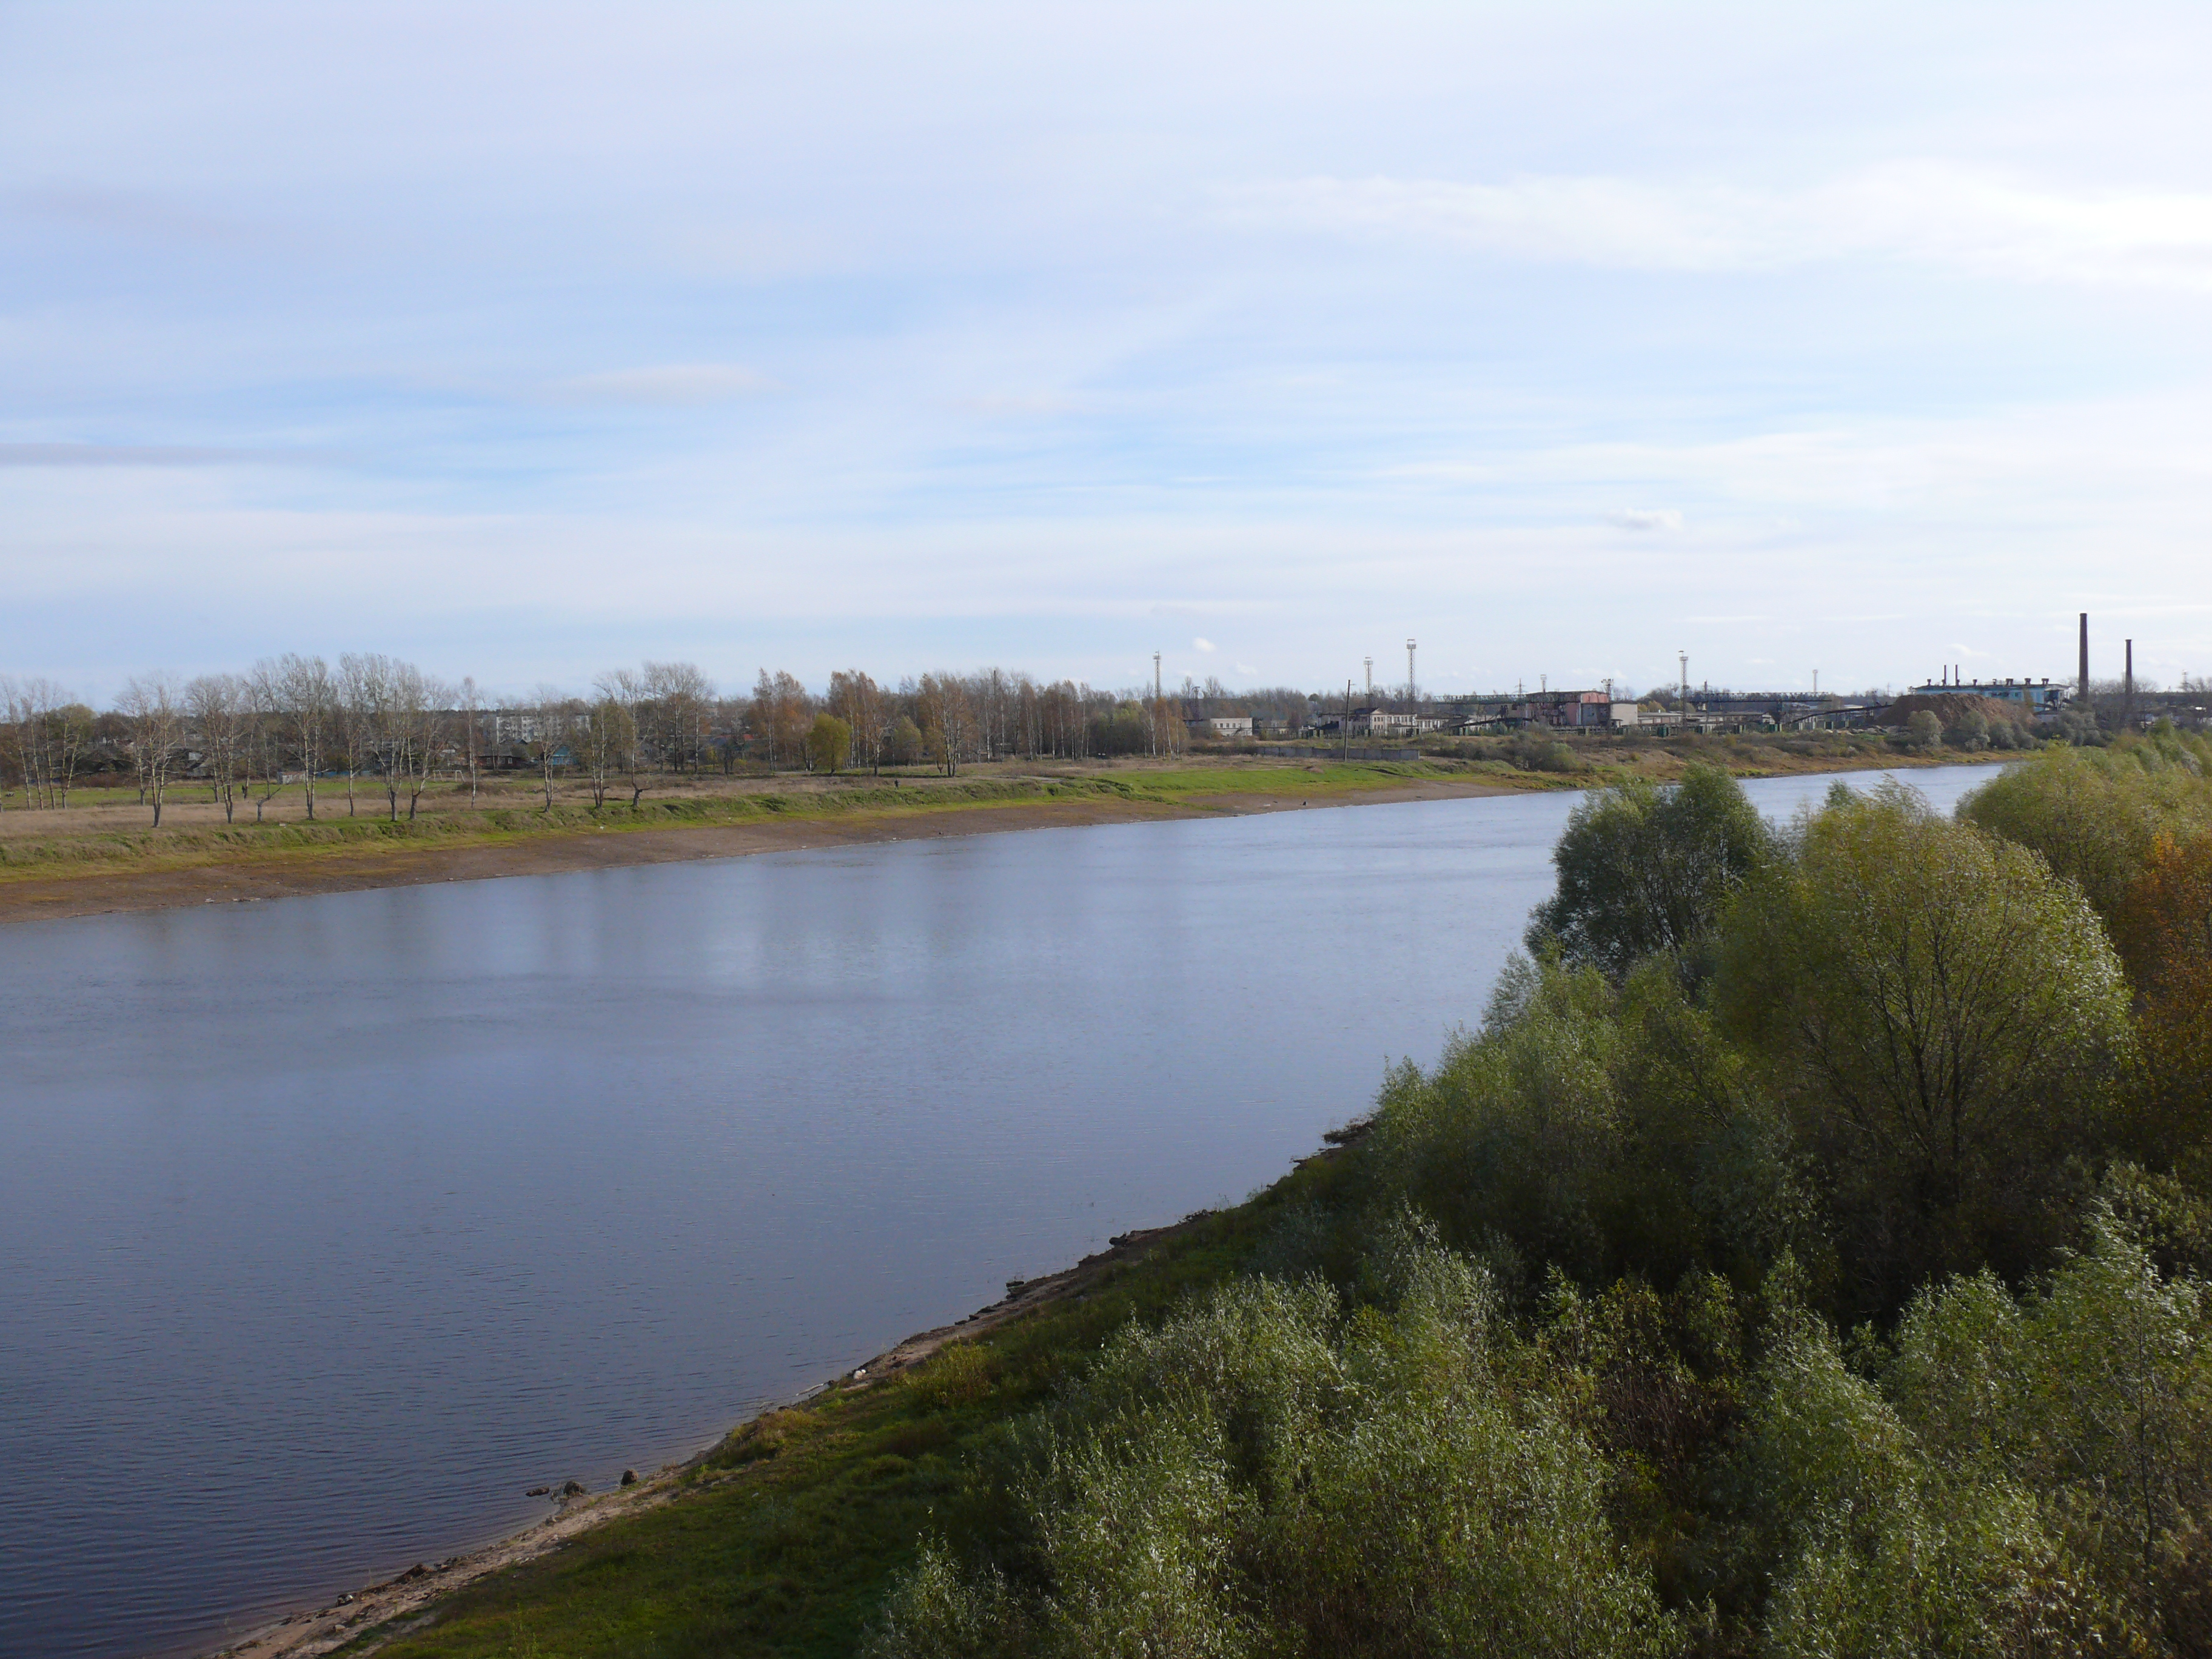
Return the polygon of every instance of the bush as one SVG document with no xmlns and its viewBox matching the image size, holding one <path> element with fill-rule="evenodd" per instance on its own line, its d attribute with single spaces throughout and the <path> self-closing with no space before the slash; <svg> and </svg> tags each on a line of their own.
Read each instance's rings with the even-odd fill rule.
<svg viewBox="0 0 2212 1659">
<path fill-rule="evenodd" d="M 1559 879 L 1556 896 L 1535 911 L 1528 933 L 1530 949 L 1541 951 L 1549 941 L 1571 963 L 1597 967 L 1617 981 L 1645 956 L 1686 951 L 1706 933 L 1730 892 L 1766 860 L 1771 840 L 1765 824 L 1732 776 L 1718 768 L 1693 763 L 1679 785 L 1662 788 L 1637 778 L 1610 787 L 1577 805 L 1552 856 Z"/>
<path fill-rule="evenodd" d="M 1362 1166 L 1381 1203 L 1409 1198 L 1458 1247 L 1558 1266 L 1589 1285 L 1629 1270 L 1667 1283 L 1693 1266 L 1741 1272 L 1753 1280 L 1782 1248 L 1820 1250 L 1814 1206 L 1799 1178 L 1786 1123 L 1747 1084 L 1745 1068 L 1663 963 L 1649 965 L 1616 991 L 1593 970 L 1518 959 L 1507 968 L 1480 1035 L 1455 1042 L 1429 1074 L 1403 1065 L 1386 1082 Z"/>
<path fill-rule="evenodd" d="M 933 1550 L 900 1583 L 872 1651 L 883 1659 L 1023 1651 L 1092 1659 L 1277 1654 L 1659 1655 L 1679 1647 L 1679 1632 L 1613 1531 L 1604 1458 L 1540 1373 L 1514 1364 L 1511 1334 L 1495 1329 L 1484 1276 L 1401 1229 L 1376 1254 L 1378 1299 L 1351 1312 L 1325 1287 L 1234 1281 L 1156 1328 L 1131 1325 L 1109 1344 L 1091 1376 L 1030 1431 L 1031 1471 L 1020 1488 L 1028 1530 L 1020 1581 L 988 1566 L 958 1575 Z"/>
<path fill-rule="evenodd" d="M 2023 1270 L 2051 1245 L 2052 1203 L 2064 1214 L 2071 1202 L 2054 1187 L 2067 1152 L 2099 1144 L 2110 1078 L 2126 1044 L 2126 998 L 2118 961 L 2088 906 L 2034 855 L 1934 815 L 1915 792 L 1892 784 L 1865 798 L 1839 790 L 1826 810 L 1801 823 L 1792 852 L 1741 891 L 1723 927 L 1716 998 L 1728 1027 L 1759 1060 L 1760 1072 L 1790 1107 L 1801 1139 L 1826 1168 L 1844 1245 L 1866 1308 L 1894 1307 L 1925 1273 L 1994 1262 L 2009 1274 Z"/>
<path fill-rule="evenodd" d="M 1583 763 L 1570 745 L 1555 738 L 1548 738 L 1533 731 L 1516 732 L 1501 748 L 1502 757 L 1510 763 L 1522 770 L 1565 774 L 1583 770 Z"/>
<path fill-rule="evenodd" d="M 2098 750 L 2056 746 L 2013 766 L 1965 798 L 1959 815 L 1987 832 L 2038 852 L 2054 871 L 2078 884 L 2108 925 L 2114 921 L 2161 834 L 2180 842 L 2212 830 L 2212 740 L 2166 732 Z"/>
</svg>

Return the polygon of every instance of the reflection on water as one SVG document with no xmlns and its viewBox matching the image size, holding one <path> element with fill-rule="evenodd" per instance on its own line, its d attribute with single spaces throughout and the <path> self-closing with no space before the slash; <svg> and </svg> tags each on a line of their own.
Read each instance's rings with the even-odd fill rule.
<svg viewBox="0 0 2212 1659">
<path fill-rule="evenodd" d="M 1471 1020 L 1548 878 L 1547 852 L 1575 797 L 1547 795 L 975 837 L 23 926 L 0 933 L 0 1027 L 10 1081 L 0 1118 L 0 1650 L 118 1656 L 204 1644 L 270 1613 L 515 1528 L 544 1511 L 523 1488 L 575 1477 L 590 1484 L 694 1449 L 745 1412 L 994 1298 L 1006 1279 L 1061 1267 L 1116 1232 L 1243 1195 L 1364 1106 L 1389 1060 L 1432 1057 L 1450 1026 Z M 1783 813 L 1826 787 L 1818 778 L 1753 785 L 1764 808 Z M 1911 775 L 1942 805 L 1987 772 L 1950 768 Z"/>
</svg>

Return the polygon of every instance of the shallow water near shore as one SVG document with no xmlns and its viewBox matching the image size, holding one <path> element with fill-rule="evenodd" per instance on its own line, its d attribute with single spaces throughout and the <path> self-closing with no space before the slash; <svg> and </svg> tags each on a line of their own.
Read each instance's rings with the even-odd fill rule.
<svg viewBox="0 0 2212 1659">
<path fill-rule="evenodd" d="M 0 1036 L 11 1075 L 0 1127 L 0 1652 L 106 1658 L 206 1648 L 285 1610 L 511 1530 L 545 1513 L 524 1488 L 577 1478 L 595 1487 L 697 1449 L 741 1417 L 1103 1245 L 1109 1235 L 1243 1196 L 1365 1107 L 1389 1060 L 1433 1059 L 1453 1025 L 1472 1023 L 1549 878 L 1548 852 L 1577 795 L 1542 794 L 934 840 L 16 927 L 0 964 Z M 1992 772 L 1964 766 L 1904 775 L 1942 808 Z M 1820 798 L 1829 777 L 1747 784 L 1771 815 Z"/>
</svg>

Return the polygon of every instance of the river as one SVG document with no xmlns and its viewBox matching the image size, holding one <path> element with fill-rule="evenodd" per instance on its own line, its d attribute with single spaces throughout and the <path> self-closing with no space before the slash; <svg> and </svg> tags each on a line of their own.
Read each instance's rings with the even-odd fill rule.
<svg viewBox="0 0 2212 1659">
<path fill-rule="evenodd" d="M 1531 907 L 1550 890 L 1549 850 L 1577 795 L 1546 794 L 977 836 L 13 926 L 0 955 L 0 1652 L 97 1659 L 191 1650 L 342 1589 L 511 1531 L 545 1513 L 524 1488 L 576 1478 L 592 1486 L 694 1451 L 740 1417 L 1102 1246 L 1109 1235 L 1243 1197 L 1363 1109 L 1391 1060 L 1432 1060 L 1452 1026 L 1474 1021 Z M 1750 784 L 1763 811 L 1785 815 L 1830 782 L 1810 777 Z M 1977 766 L 1908 774 L 1942 807 L 1991 773 Z"/>
</svg>

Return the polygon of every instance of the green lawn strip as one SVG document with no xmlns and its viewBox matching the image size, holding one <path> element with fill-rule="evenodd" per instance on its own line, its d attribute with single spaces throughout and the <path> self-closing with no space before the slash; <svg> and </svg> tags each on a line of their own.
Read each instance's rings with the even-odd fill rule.
<svg viewBox="0 0 2212 1659">
<path fill-rule="evenodd" d="M 689 1659 L 711 1655 L 849 1656 L 865 1634 L 890 1575 L 909 1560 L 924 1533 L 943 1534 L 957 1547 L 989 1518 L 966 1476 L 977 1454 L 1131 1317 L 1155 1317 L 1183 1296 L 1236 1272 L 1281 1204 L 1333 1179 L 1333 1165 L 1310 1164 L 1244 1204 L 1212 1216 L 1127 1264 L 1111 1264 L 1085 1291 L 977 1338 L 953 1344 L 902 1376 L 872 1387 L 839 1388 L 740 1428 L 684 1475 L 682 1494 L 662 1507 L 614 1522 L 447 1598 L 429 1622 L 365 1631 L 341 1652 L 375 1651 L 388 1659 L 507 1659 L 512 1656 Z"/>
</svg>

